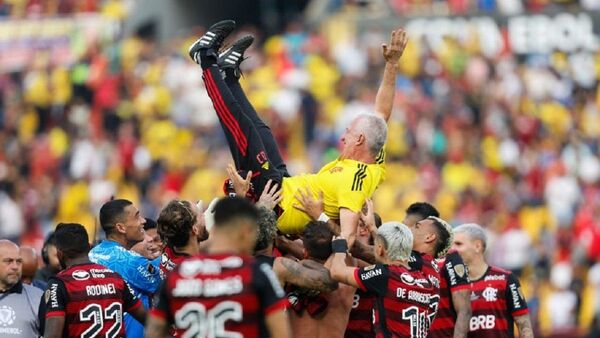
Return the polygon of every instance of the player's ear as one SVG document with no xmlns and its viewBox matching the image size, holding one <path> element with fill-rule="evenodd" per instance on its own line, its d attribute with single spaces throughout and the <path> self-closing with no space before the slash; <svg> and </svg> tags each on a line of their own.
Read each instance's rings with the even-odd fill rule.
<svg viewBox="0 0 600 338">
<path fill-rule="evenodd" d="M 363 134 L 365 133 L 360 133 L 357 139 L 356 144 L 356 145 L 360 145 L 364 143 L 365 143 L 366 139 L 365 135 Z"/>
<path fill-rule="evenodd" d="M 121 234 L 125 234 L 126 232 L 126 228 L 127 228 L 125 224 L 121 222 L 116 222 L 114 228 L 114 232 L 121 233 Z"/>
</svg>

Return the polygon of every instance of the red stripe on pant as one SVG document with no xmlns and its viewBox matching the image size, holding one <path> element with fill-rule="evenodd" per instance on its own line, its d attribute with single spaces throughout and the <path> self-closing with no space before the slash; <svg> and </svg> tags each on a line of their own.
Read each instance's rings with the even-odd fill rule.
<svg viewBox="0 0 600 338">
<path fill-rule="evenodd" d="M 240 139 L 240 135 L 233 125 L 231 120 L 227 116 L 223 116 L 222 111 L 226 109 L 218 99 L 218 89 L 215 89 L 213 84 L 209 81 L 208 76 L 209 72 L 203 77 L 205 83 L 206 89 L 210 97 L 217 114 L 225 126 L 231 133 L 233 137 L 236 144 L 241 151 L 244 144 Z"/>
<path fill-rule="evenodd" d="M 227 128 L 231 133 L 242 156 L 246 156 L 248 143 L 247 144 L 247 139 L 240 127 L 238 122 L 228 108 L 223 99 L 215 83 L 211 73 L 208 70 L 204 72 L 204 80 L 209 95 L 213 100 L 213 104 L 217 113 Z"/>
</svg>

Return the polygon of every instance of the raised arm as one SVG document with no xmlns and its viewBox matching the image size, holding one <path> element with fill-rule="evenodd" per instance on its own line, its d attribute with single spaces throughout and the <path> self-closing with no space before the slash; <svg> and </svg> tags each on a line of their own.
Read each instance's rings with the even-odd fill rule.
<svg viewBox="0 0 600 338">
<path fill-rule="evenodd" d="M 327 292 L 335 290 L 337 287 L 337 283 L 332 279 L 328 270 L 320 264 L 313 262 L 315 264 L 307 263 L 313 261 L 306 261 L 301 263 L 285 257 L 277 257 L 274 262 L 273 269 L 280 281 L 301 287 L 315 290 Z"/>
<path fill-rule="evenodd" d="M 378 90 L 375 102 L 375 112 L 381 116 L 387 122 L 392 112 L 395 90 L 396 78 L 398 71 L 397 65 L 398 61 L 402 55 L 407 43 L 408 39 L 406 32 L 402 29 L 392 31 L 391 36 L 390 45 L 384 44 L 382 46 L 382 53 L 385 60 L 385 65 L 382 82 Z"/>
<path fill-rule="evenodd" d="M 358 288 L 359 286 L 354 277 L 354 275 L 356 268 L 350 267 L 346 264 L 346 252 L 348 247 L 347 240 L 343 238 L 338 237 L 332 241 L 332 249 L 334 253 L 331 265 L 330 272 L 333 279 L 338 282 Z"/>
</svg>

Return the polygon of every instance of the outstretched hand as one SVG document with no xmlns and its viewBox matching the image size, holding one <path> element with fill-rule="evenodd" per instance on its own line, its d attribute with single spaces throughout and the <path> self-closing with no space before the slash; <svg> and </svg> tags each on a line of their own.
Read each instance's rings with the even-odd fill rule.
<svg viewBox="0 0 600 338">
<path fill-rule="evenodd" d="M 407 32 L 400 28 L 396 30 L 391 32 L 390 45 L 382 44 L 382 53 L 384 58 L 386 62 L 396 63 L 402 55 L 406 47 L 408 40 Z"/>
<path fill-rule="evenodd" d="M 247 192 L 250 190 L 250 186 L 252 177 L 252 171 L 248 171 L 247 175 L 245 179 L 240 176 L 233 164 L 229 163 L 227 166 L 226 170 L 229 177 L 233 184 L 234 190 L 237 196 L 241 197 L 245 197 Z"/>
<path fill-rule="evenodd" d="M 323 192 L 319 191 L 317 200 L 316 200 L 308 189 L 304 190 L 300 188 L 296 193 L 295 197 L 301 204 L 294 204 L 293 207 L 308 214 L 313 220 L 317 220 L 324 211 Z"/>
<path fill-rule="evenodd" d="M 260 197 L 256 205 L 258 207 L 263 207 L 268 210 L 272 210 L 280 203 L 283 198 L 282 193 L 282 189 L 278 189 L 278 184 L 276 183 L 271 186 L 273 182 L 269 179 L 266 184 Z"/>
</svg>

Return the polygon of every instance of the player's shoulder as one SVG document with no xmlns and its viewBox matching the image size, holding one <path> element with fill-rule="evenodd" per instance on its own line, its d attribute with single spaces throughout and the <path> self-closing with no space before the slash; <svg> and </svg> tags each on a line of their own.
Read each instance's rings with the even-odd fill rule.
<svg viewBox="0 0 600 338">
<path fill-rule="evenodd" d="M 489 273 L 490 274 L 499 275 L 503 275 L 509 277 L 507 276 L 512 275 L 512 272 L 508 270 L 495 266 L 490 266 Z"/>
</svg>

